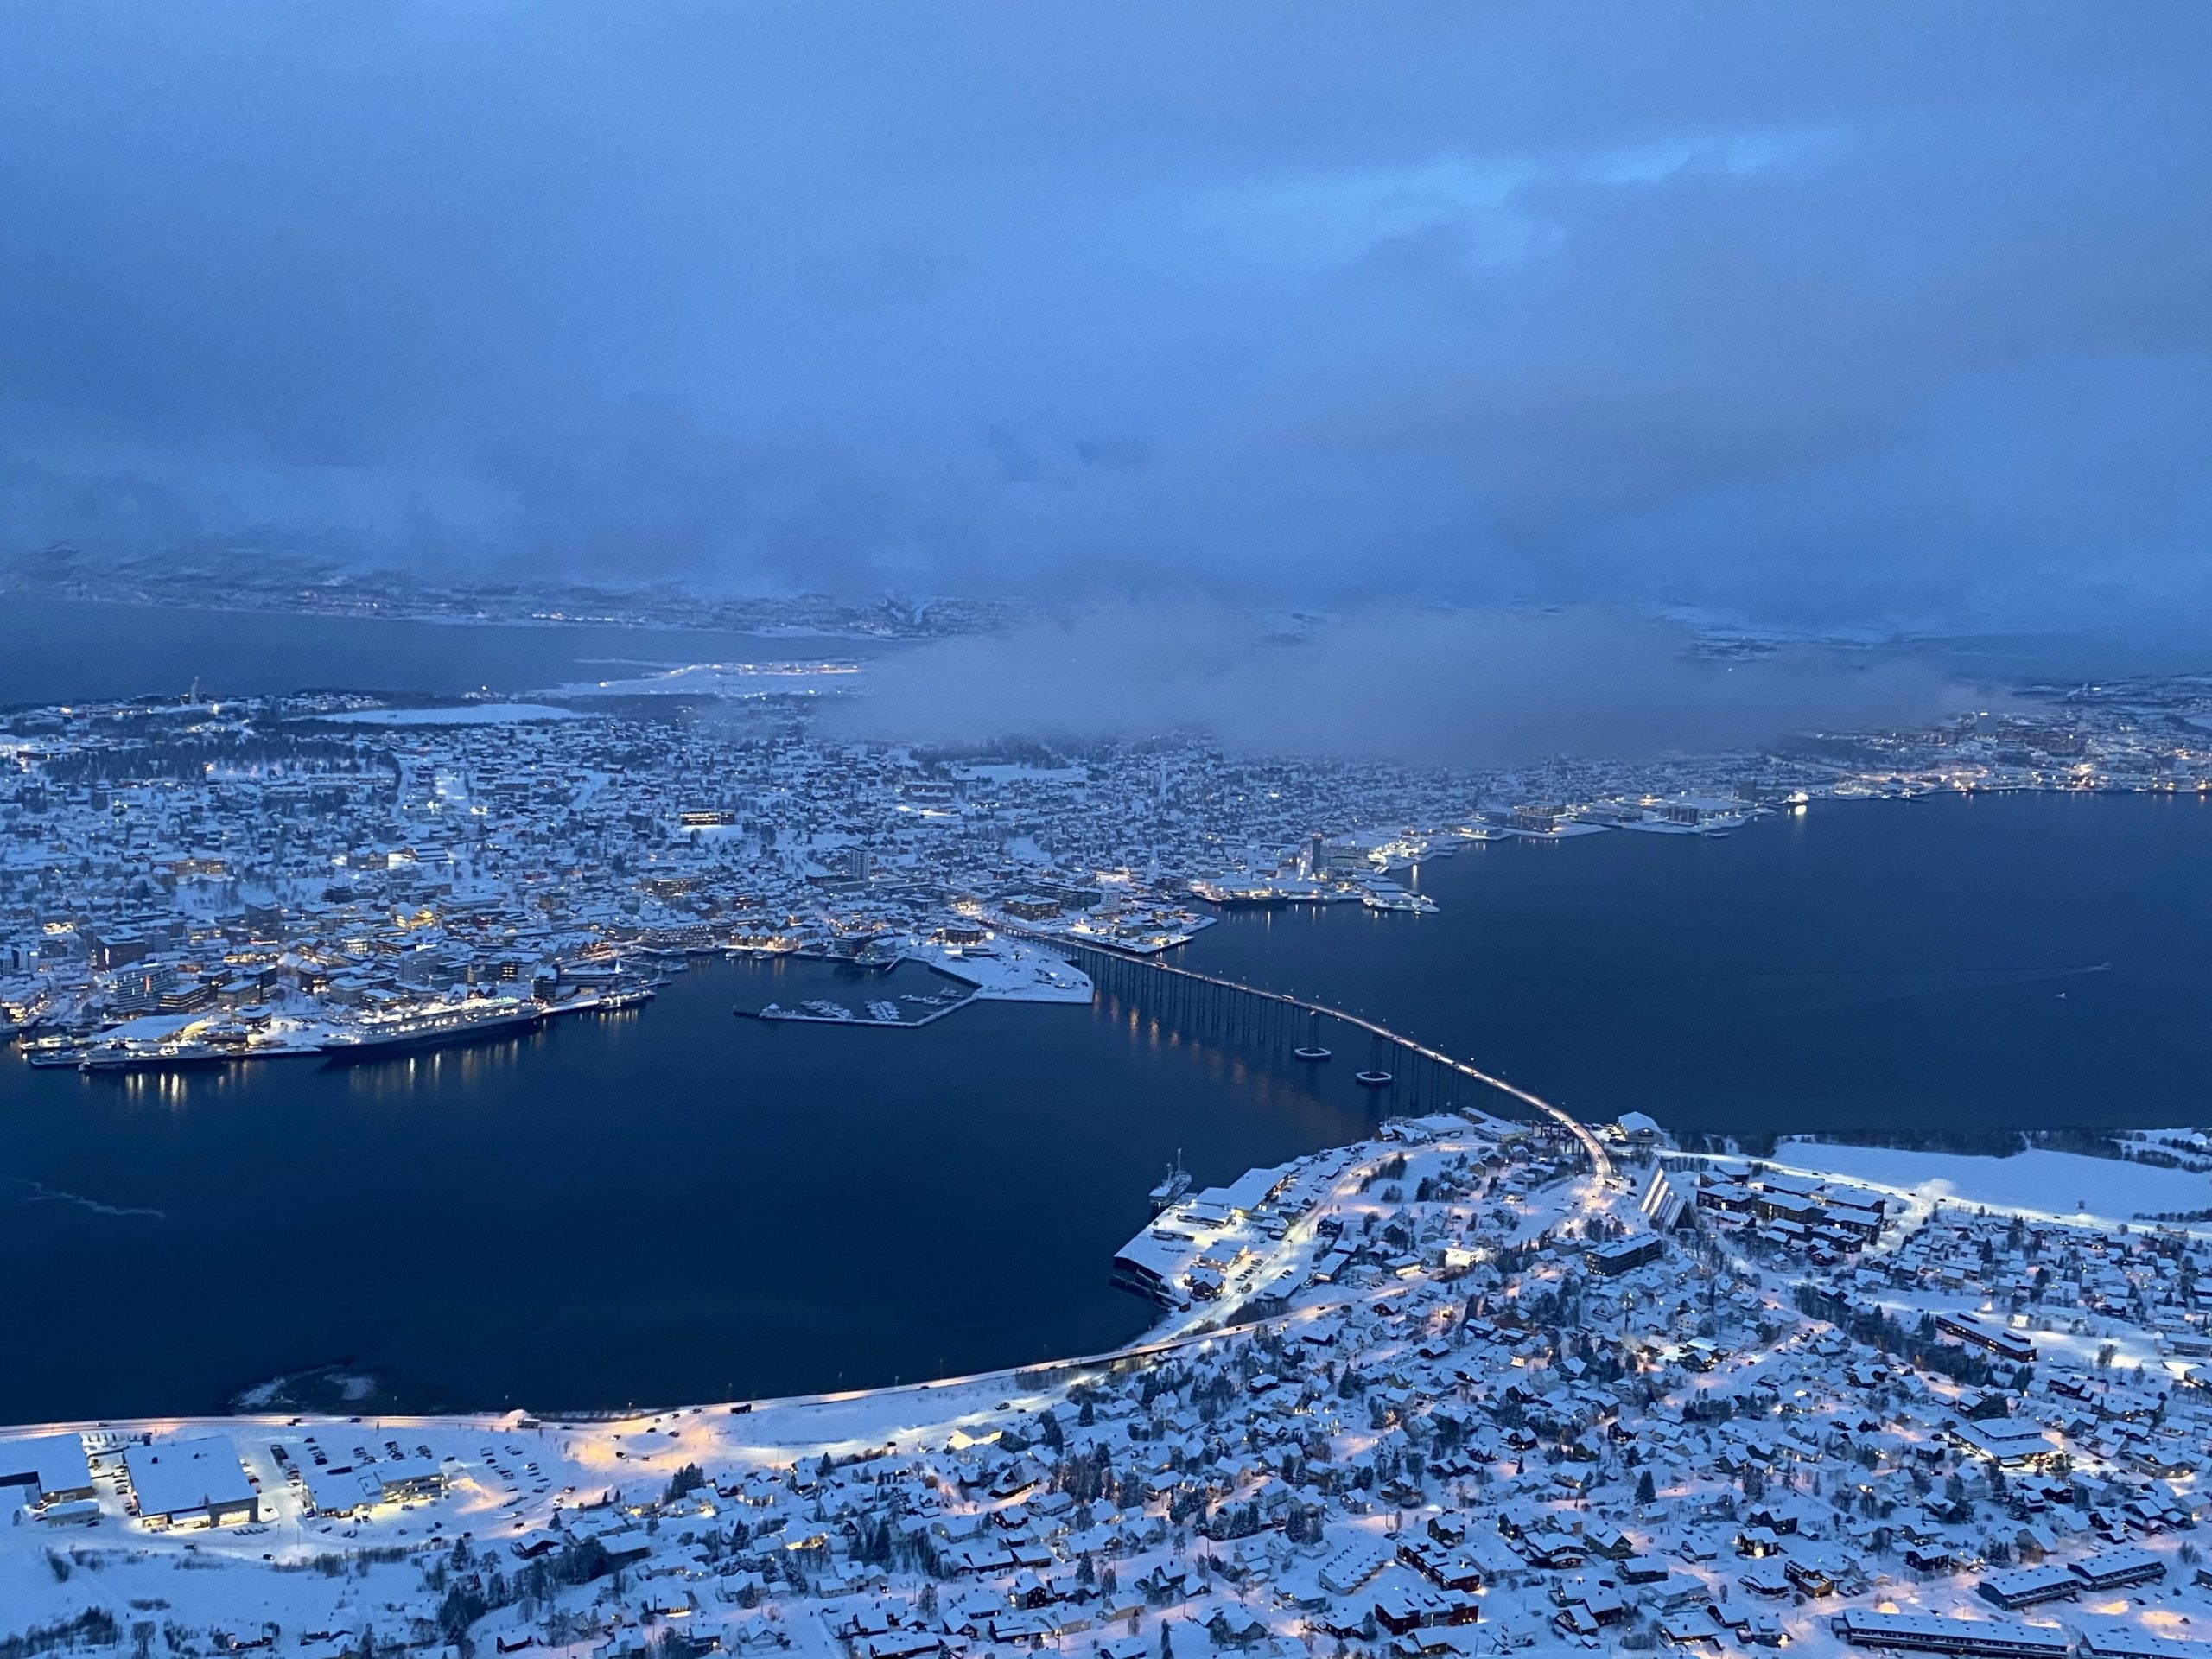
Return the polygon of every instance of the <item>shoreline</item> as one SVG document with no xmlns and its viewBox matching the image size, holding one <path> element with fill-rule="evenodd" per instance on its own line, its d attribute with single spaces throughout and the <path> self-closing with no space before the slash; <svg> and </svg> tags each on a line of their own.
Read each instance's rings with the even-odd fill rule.
<svg viewBox="0 0 2212 1659">
<path fill-rule="evenodd" d="M 657 1651 L 790 1652 L 801 1659 L 980 1659 L 1046 1646 L 1086 1659 L 1145 1659 L 1166 1643 L 1313 1659 L 1332 1637 L 1369 1659 L 1472 1659 L 1482 1651 L 1555 1650 L 1634 1613 L 1704 1641 L 1745 1626 L 1823 1659 L 1892 1629 L 1929 1631 L 1964 1653 L 2019 1630 L 2040 1659 L 2165 1654 L 2164 1646 L 2075 1646 L 2079 1621 L 1993 1621 L 1985 1605 L 2027 1580 L 1974 1541 L 2010 1499 L 2042 1497 L 2043 1586 L 2136 1588 L 2140 1624 L 2206 1611 L 2183 1531 L 2212 1510 L 2186 1485 L 2212 1420 L 2201 1403 L 2212 1329 L 2124 1294 L 2099 1257 L 2117 1249 L 2142 1272 L 2193 1248 L 2183 1236 L 1895 1199 L 1860 1180 L 1681 1173 L 1656 1125 L 1631 1113 L 1605 1131 L 1636 1175 L 1621 1179 L 1605 1141 L 1554 1103 L 1465 1063 L 1452 1064 L 1545 1115 L 1535 1127 L 1473 1111 L 1388 1121 L 1375 1133 L 1179 1200 L 1138 1238 L 1184 1237 L 1193 1297 L 1117 1348 L 904 1382 L 655 1408 L 420 1414 L 254 1411 L 20 1424 L 0 1432 L 0 1470 L 29 1469 L 30 1500 L 0 1536 L 0 1618 L 109 1645 L 100 1608 L 160 1606 L 164 1626 L 235 1651 L 261 1626 L 283 1659 L 461 1643 L 583 1659 Z M 1955 1510 L 1897 1537 L 1877 1508 L 1819 1502 L 1829 1472 L 1911 1503 L 1942 1486 Z M 2126 1425 L 2157 1408 L 2179 1440 L 2152 1446 Z M 2022 1251 L 2094 1285 L 2024 1281 Z M 2138 1518 L 2083 1529 L 2070 1516 L 2086 1502 Z M 1194 1291 L 1211 1262 L 1219 1300 Z"/>
<path fill-rule="evenodd" d="M 1130 1344 L 1097 1354 L 1026 1362 L 961 1376 L 885 1385 L 875 1389 L 810 1393 L 781 1397 L 781 1402 L 842 1401 L 945 1388 L 977 1378 L 995 1378 L 1047 1370 L 1095 1368 L 1167 1344 L 1179 1345 L 1240 1327 L 1230 1316 L 1274 1293 L 1262 1287 L 1272 1276 L 1251 1269 L 1240 1294 L 1202 1303 L 1186 1299 L 1178 1303 L 1123 1287 L 1164 1312 Z M 1548 1119 L 1577 1143 L 1595 1192 L 1606 1194 L 1619 1186 L 1613 1160 L 1591 1129 L 1561 1107 L 1537 1095 L 1355 1014 L 1295 1001 L 1282 995 L 1141 958 L 1134 959 L 1152 971 L 1316 1010 L 1459 1074 L 1480 1086 L 1497 1091 Z M 1415 1122 L 1428 1124 L 1465 1122 L 1471 1132 L 1508 1134 L 1525 1126 L 1465 1106 Z M 1386 1120 L 1379 1137 L 1319 1149 L 1294 1161 L 1306 1165 L 1354 1149 L 1393 1141 L 1390 1125 L 1402 1120 Z M 752 1410 L 763 1402 L 718 1402 L 662 1410 Z M 112 1428 L 117 1421 L 222 1421 L 226 1414 L 175 1418 L 100 1420 L 101 1428 Z M 495 1421 L 507 1414 L 462 1414 L 423 1418 L 419 1421 L 458 1423 Z M 1287 1235 L 1289 1249 L 1308 1247 L 1315 1242 L 1310 1227 L 1303 1234 Z M 1343 1196 L 1341 1177 L 1313 1205 Z M 940 1012 L 939 1017 L 990 994 L 980 991 Z M 1090 980 L 1078 973 L 1086 1004 L 1093 993 Z M 0 1433 L 14 1433 L 29 1425 L 0 1426 Z M 244 1421 L 263 1421 L 263 1414 L 248 1414 Z M 289 1419 L 310 1414 L 275 1414 Z M 824 1020 L 823 1024 L 861 1023 Z M 992 1000 L 1023 1000 L 1004 995 Z M 1158 1215 L 1147 1230 L 1159 1224 Z"/>
<path fill-rule="evenodd" d="M 0 1439 L 52 1433 L 111 1433 L 156 1425 L 167 1431 L 180 1427 L 292 1427 L 360 1423 L 385 1427 L 489 1427 L 516 1423 L 550 1429 L 601 1427 L 679 1414 L 714 1414 L 759 1421 L 779 1412 L 863 1406 L 888 1400 L 950 1394 L 1007 1382 L 1029 1384 L 1033 1394 L 1052 1378 L 1113 1369 L 1127 1362 L 1158 1357 L 1293 1324 L 1311 1315 L 1296 1311 L 1268 1313 L 1246 1321 L 1232 1317 L 1260 1297 L 1249 1295 L 1232 1302 L 1178 1308 L 1141 1296 L 1160 1315 L 1129 1342 L 1111 1349 L 1080 1355 L 1048 1357 L 980 1370 L 866 1387 L 652 1407 L 427 1413 L 241 1411 L 0 1423 Z M 1313 1206 L 1346 1197 L 1351 1183 L 1408 1145 L 1386 1135 L 1308 1154 L 1311 1159 L 1361 1154 Z M 1462 1116 L 1467 1136 L 1508 1135 L 1525 1125 L 1473 1113 Z M 1460 1142 L 1433 1135 L 1416 1144 L 1456 1151 Z M 826 1442 L 810 1439 L 777 1443 L 814 1446 Z M 1311 1231 L 1297 1243 L 1313 1243 Z"/>
</svg>

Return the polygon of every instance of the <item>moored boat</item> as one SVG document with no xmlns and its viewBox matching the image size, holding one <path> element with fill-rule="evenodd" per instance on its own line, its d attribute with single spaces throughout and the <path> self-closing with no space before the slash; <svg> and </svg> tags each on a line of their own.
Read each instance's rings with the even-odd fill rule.
<svg viewBox="0 0 2212 1659">
<path fill-rule="evenodd" d="M 537 1026 L 545 1016 L 537 1004 L 498 1002 L 476 1006 L 460 1004 L 364 1025 L 333 1037 L 323 1045 L 329 1064 L 346 1065 L 382 1058 L 399 1052 L 522 1033 Z"/>
</svg>

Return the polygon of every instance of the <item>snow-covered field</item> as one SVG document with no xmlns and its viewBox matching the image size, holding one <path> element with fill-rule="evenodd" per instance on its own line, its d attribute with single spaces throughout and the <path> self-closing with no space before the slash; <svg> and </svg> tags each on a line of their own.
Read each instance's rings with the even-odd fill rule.
<svg viewBox="0 0 2212 1659">
<path fill-rule="evenodd" d="M 445 707 L 404 709 L 365 709 L 314 717 L 332 723 L 385 727 L 451 727 L 507 724 L 542 721 L 573 721 L 594 718 L 582 712 L 543 703 L 478 703 Z"/>
<path fill-rule="evenodd" d="M 1793 1170 L 1835 1176 L 1905 1193 L 2055 1217 L 2119 1223 L 2162 1212 L 2182 1212 L 2212 1208 L 2212 1179 L 2197 1173 L 2038 1148 L 2001 1158 L 1789 1140 L 1780 1144 L 1771 1162 Z"/>
<path fill-rule="evenodd" d="M 979 954 L 929 942 L 916 942 L 906 948 L 906 955 L 954 978 L 975 986 L 976 999 L 1054 1003 L 1090 1003 L 1094 994 L 1090 979 L 1065 958 L 1052 952 L 1002 936 L 994 941 L 988 954 Z"/>
</svg>

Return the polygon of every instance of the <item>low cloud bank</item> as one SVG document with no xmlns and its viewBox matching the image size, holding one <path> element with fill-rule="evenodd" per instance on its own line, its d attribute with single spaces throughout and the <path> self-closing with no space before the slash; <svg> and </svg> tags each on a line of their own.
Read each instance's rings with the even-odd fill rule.
<svg viewBox="0 0 2212 1659">
<path fill-rule="evenodd" d="M 1372 608 L 1288 632 L 1248 614 L 1197 604 L 1109 607 L 998 636 L 950 639 L 872 661 L 867 692 L 836 715 L 852 734 L 918 742 L 969 743 L 1004 737 L 1079 741 L 1185 731 L 1204 733 L 1232 749 L 1469 766 L 1508 766 L 1551 753 L 1626 757 L 1766 742 L 1792 729 L 1923 721 L 1961 703 L 1964 696 L 1929 664 L 1805 649 L 1729 664 L 1691 658 L 1689 634 L 1677 626 L 1607 612 L 1418 611 Z"/>
</svg>

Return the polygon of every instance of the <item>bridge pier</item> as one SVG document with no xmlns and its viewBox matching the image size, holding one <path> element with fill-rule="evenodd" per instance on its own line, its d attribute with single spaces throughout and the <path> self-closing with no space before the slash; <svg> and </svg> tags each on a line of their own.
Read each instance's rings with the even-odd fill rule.
<svg viewBox="0 0 2212 1659">
<path fill-rule="evenodd" d="M 1400 1111 L 1440 1110 L 1474 1102 L 1471 1084 L 1514 1103 L 1502 1109 L 1510 1116 L 1523 1107 L 1575 1138 L 1599 1179 L 1611 1179 L 1612 1160 L 1592 1133 L 1568 1113 L 1535 1094 L 1363 1017 L 1286 993 L 1266 990 L 1166 963 L 1052 936 L 1028 936 L 1075 960 L 1114 1001 L 1126 1001 L 1134 1016 L 1148 1000 L 1155 1020 L 1198 1039 L 1210 1033 L 1224 1041 L 1270 1050 L 1277 1044 L 1315 1043 L 1324 1018 L 1332 1022 L 1332 1035 L 1357 1031 L 1369 1037 L 1371 1069 L 1391 1071 L 1394 1081 L 1386 1096 Z"/>
</svg>

